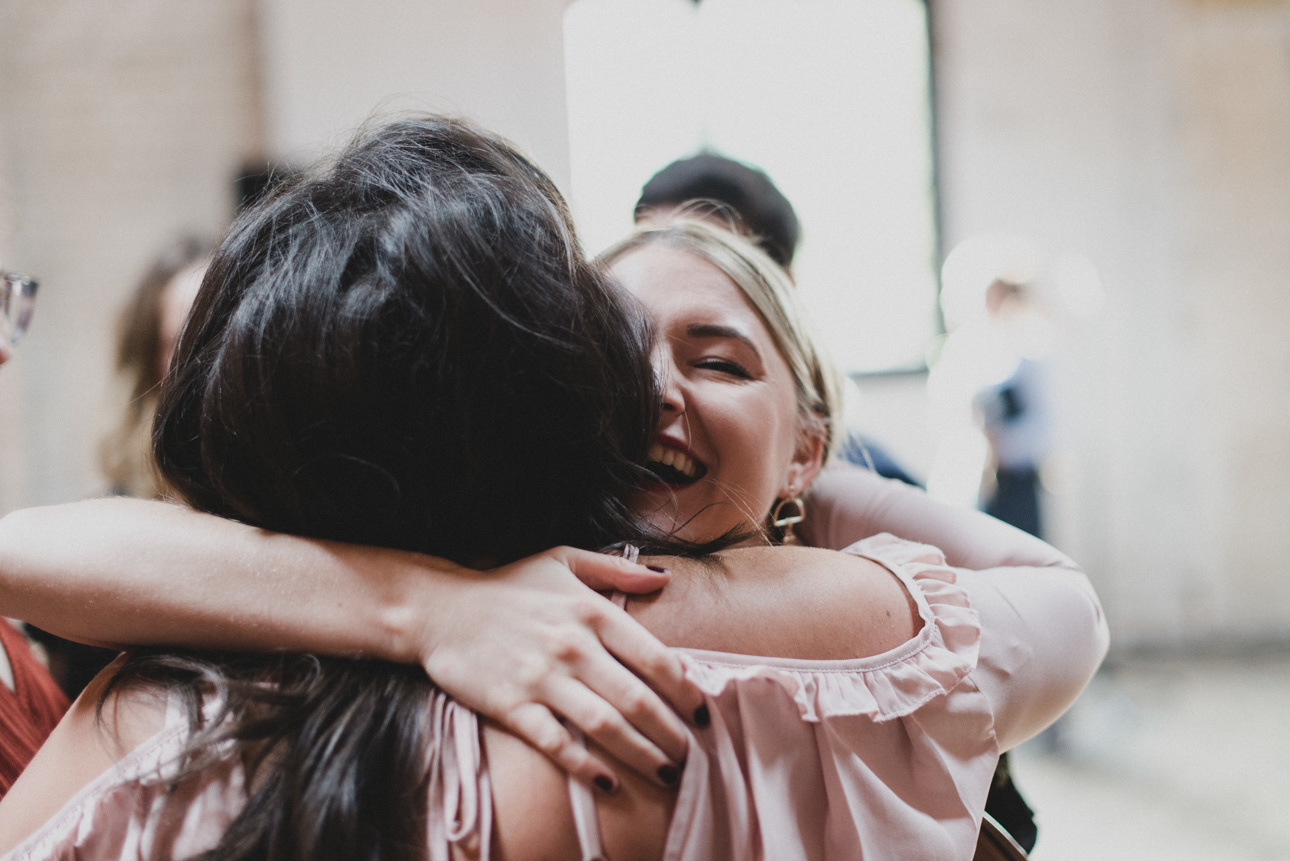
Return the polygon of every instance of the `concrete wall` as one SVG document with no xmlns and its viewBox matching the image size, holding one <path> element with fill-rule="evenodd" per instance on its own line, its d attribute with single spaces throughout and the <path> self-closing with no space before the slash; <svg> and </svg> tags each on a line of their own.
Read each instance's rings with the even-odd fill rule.
<svg viewBox="0 0 1290 861">
<path fill-rule="evenodd" d="M 1290 635 L 1290 582 L 1277 570 L 1290 544 L 1290 347 L 1283 333 L 1290 320 L 1290 79 L 1290 6 L 1283 2 L 1197 2 L 1193 0 L 1084 0 L 1080 2 L 936 1 L 946 244 L 981 232 L 1004 231 L 1028 235 L 1054 254 L 1082 253 L 1097 263 L 1109 300 L 1102 317 L 1069 331 L 1061 360 L 1066 445 L 1073 467 L 1064 491 L 1053 499 L 1057 541 L 1088 565 L 1104 596 L 1119 644 L 1259 640 Z"/>
<path fill-rule="evenodd" d="M 0 512 L 103 492 L 96 461 L 98 440 L 114 421 L 118 391 L 113 382 L 111 353 L 117 312 L 155 252 L 182 232 L 220 235 L 234 211 L 233 179 L 241 165 L 268 157 L 301 163 L 345 139 L 371 115 L 406 108 L 464 113 L 514 138 L 567 185 L 568 167 L 562 57 L 562 0 L 454 3 L 386 0 L 376 3 L 288 0 L 123 0 L 107 4 L 86 0 L 3 0 L 0 15 L 6 50 L 0 54 L 0 264 L 41 277 L 42 286 L 33 330 L 0 376 Z"/>
<path fill-rule="evenodd" d="M 152 254 L 184 230 L 219 234 L 233 211 L 232 179 L 243 160 L 261 153 L 252 0 L 43 0 L 0 3 L 0 158 L 0 262 L 40 278 L 42 285 L 32 331 L 0 374 L 0 512 L 24 505 L 67 500 L 102 491 L 96 468 L 96 442 L 115 417 L 108 395 L 115 316 Z"/>
<path fill-rule="evenodd" d="M 310 157 L 324 147 L 344 142 L 359 123 L 372 116 L 404 109 L 429 110 L 464 115 L 504 135 L 532 154 L 564 189 L 568 184 L 568 138 L 564 90 L 562 15 L 567 0 L 405 0 L 261 0 L 267 134 L 273 155 L 281 158 Z"/>
</svg>

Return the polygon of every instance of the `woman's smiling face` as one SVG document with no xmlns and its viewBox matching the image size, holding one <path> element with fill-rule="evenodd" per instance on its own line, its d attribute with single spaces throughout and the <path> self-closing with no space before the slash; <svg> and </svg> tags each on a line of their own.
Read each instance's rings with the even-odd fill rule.
<svg viewBox="0 0 1290 861">
<path fill-rule="evenodd" d="M 820 449 L 803 433 L 792 374 L 760 316 L 734 282 L 716 266 L 695 254 L 660 243 L 647 243 L 624 254 L 611 264 L 614 277 L 644 304 L 656 323 L 657 339 L 653 357 L 664 395 L 660 425 L 649 463 L 661 480 L 657 489 L 647 492 L 639 507 L 655 524 L 689 540 L 708 541 L 732 529 L 751 530 L 761 526 L 776 499 L 803 491 L 819 467 Z"/>
</svg>

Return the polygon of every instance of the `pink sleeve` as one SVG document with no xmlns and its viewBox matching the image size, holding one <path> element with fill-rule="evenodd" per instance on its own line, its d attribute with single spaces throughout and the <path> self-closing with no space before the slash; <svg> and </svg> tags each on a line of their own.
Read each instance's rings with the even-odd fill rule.
<svg viewBox="0 0 1290 861">
<path fill-rule="evenodd" d="M 1069 708 L 1090 681 L 1108 651 L 1109 637 L 1107 625 L 1098 599 L 1083 571 L 1075 568 L 995 568 L 983 570 L 956 569 L 957 580 L 980 618 L 981 632 L 979 661 L 972 678 L 994 708 L 996 736 L 1001 750 L 1007 750 L 1041 732 Z"/>
<path fill-rule="evenodd" d="M 901 538 L 935 546 L 943 551 L 980 618 L 981 640 L 979 664 L 972 677 L 993 706 L 1000 748 L 1005 750 L 1040 732 L 1072 705 L 1107 653 L 1109 634 L 1101 606 L 1084 572 L 1069 557 L 1038 539 L 982 513 L 939 503 L 917 488 L 852 467 L 833 466 L 819 477 L 812 489 L 809 518 L 799 527 L 808 543 L 838 549 L 876 533 L 889 532 Z"/>
</svg>

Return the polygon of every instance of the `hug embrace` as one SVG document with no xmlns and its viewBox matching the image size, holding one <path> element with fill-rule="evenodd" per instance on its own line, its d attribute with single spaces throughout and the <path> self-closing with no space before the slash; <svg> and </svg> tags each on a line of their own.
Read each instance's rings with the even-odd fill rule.
<svg viewBox="0 0 1290 861">
<path fill-rule="evenodd" d="M 0 575 L 15 614 L 65 636 L 131 647 L 77 701 L 0 806 L 0 847 L 14 858 L 606 858 L 610 859 L 971 858 L 998 755 L 1042 730 L 1071 705 L 1104 657 L 1108 635 L 1097 599 L 1079 567 L 1048 545 L 979 513 L 946 508 L 912 487 L 828 464 L 838 418 L 837 383 L 782 270 L 750 242 L 716 225 L 683 219 L 638 231 L 594 262 L 583 257 L 564 202 L 546 175 L 503 140 L 459 121 L 423 116 L 381 125 L 240 217 L 214 256 L 169 369 L 154 430 L 154 453 L 178 505 L 109 499 L 16 514 L 0 523 Z M 109 617 L 126 597 L 146 624 Z M 81 608 L 87 595 L 103 601 L 92 619 Z"/>
</svg>

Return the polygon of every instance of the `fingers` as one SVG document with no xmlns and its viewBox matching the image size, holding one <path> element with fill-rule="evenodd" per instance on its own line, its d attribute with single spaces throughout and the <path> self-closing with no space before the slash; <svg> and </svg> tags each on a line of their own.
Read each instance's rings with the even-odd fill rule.
<svg viewBox="0 0 1290 861">
<path fill-rule="evenodd" d="M 571 774 L 605 790 L 619 782 L 601 757 L 608 754 L 661 786 L 675 786 L 689 746 L 686 727 L 669 702 L 691 720 L 704 701 L 698 689 L 686 680 L 681 661 L 626 613 L 605 598 L 575 584 L 567 576 L 571 572 L 590 589 L 619 589 L 636 592 L 654 591 L 668 583 L 668 574 L 615 557 L 561 546 L 500 569 L 513 591 L 488 595 L 490 611 L 496 617 L 506 607 L 512 611 L 501 638 L 506 647 L 499 652 L 496 631 L 485 643 L 437 651 L 427 665 L 433 679 L 462 701 L 489 715 Z M 484 654 L 507 654 L 524 659 L 501 661 L 508 671 L 485 683 L 500 663 L 480 660 Z M 601 754 L 589 752 L 569 730 L 579 729 Z M 476 668 L 462 674 L 464 663 Z"/>
<path fill-rule="evenodd" d="M 549 709 L 536 703 L 525 703 L 512 710 L 501 722 L 512 732 L 548 757 L 559 767 L 578 778 L 607 792 L 615 790 L 618 786 L 618 781 L 612 770 L 600 759 L 590 752 L 555 717 Z"/>
<path fill-rule="evenodd" d="M 702 692 L 686 676 L 684 666 L 676 652 L 668 649 L 642 626 L 624 612 L 615 613 L 606 613 L 593 620 L 593 625 L 602 643 L 613 656 L 671 704 L 679 714 L 699 727 L 705 727 L 709 720 Z M 667 739 L 657 734 L 666 730 L 654 710 L 646 709 L 641 714 L 642 723 L 629 714 L 628 718 L 651 738 L 661 742 Z M 611 702 L 618 703 L 621 697 L 630 694 L 625 690 L 618 691 L 616 696 L 593 683 L 592 687 Z M 670 726 L 676 717 L 669 712 L 665 716 Z"/>
<path fill-rule="evenodd" d="M 575 680 L 564 678 L 555 682 L 550 692 L 552 701 L 561 703 L 560 712 L 587 737 L 621 762 L 657 784 L 667 787 L 675 786 L 679 780 L 681 767 L 685 763 L 686 740 L 683 726 L 652 692 L 635 680 L 640 688 L 628 697 L 642 704 L 653 699 L 655 704 L 643 708 L 657 708 L 660 715 L 668 715 L 675 724 L 666 735 L 670 750 L 665 752 L 643 735 L 632 723 L 650 724 L 650 720 L 642 719 L 642 707 L 635 706 L 625 709 L 619 704 L 613 704 Z M 629 722 L 632 711 L 636 716 Z"/>
<path fill-rule="evenodd" d="M 600 612 L 600 608 L 589 608 L 585 621 L 596 633 L 606 648 L 675 707 L 677 712 L 700 726 L 707 726 L 707 715 L 702 694 L 696 686 L 687 679 L 680 658 L 624 612 L 616 609 Z M 622 576 L 631 577 L 641 566 L 613 557 L 572 548 L 558 548 L 566 565 L 585 583 L 597 589 L 587 578 L 607 578 L 607 572 L 618 571 Z M 658 743 L 668 742 L 666 725 L 672 723 L 670 714 L 662 716 L 648 709 L 642 717 L 650 722 L 644 726 L 628 714 L 629 720 Z M 592 688 L 616 705 L 620 702 L 616 694 L 592 683 Z"/>
<path fill-rule="evenodd" d="M 616 590 L 633 594 L 646 594 L 664 588 L 671 576 L 664 570 L 659 570 L 615 556 L 569 547 L 560 547 L 551 552 L 562 562 L 586 585 L 595 590 Z"/>
</svg>

